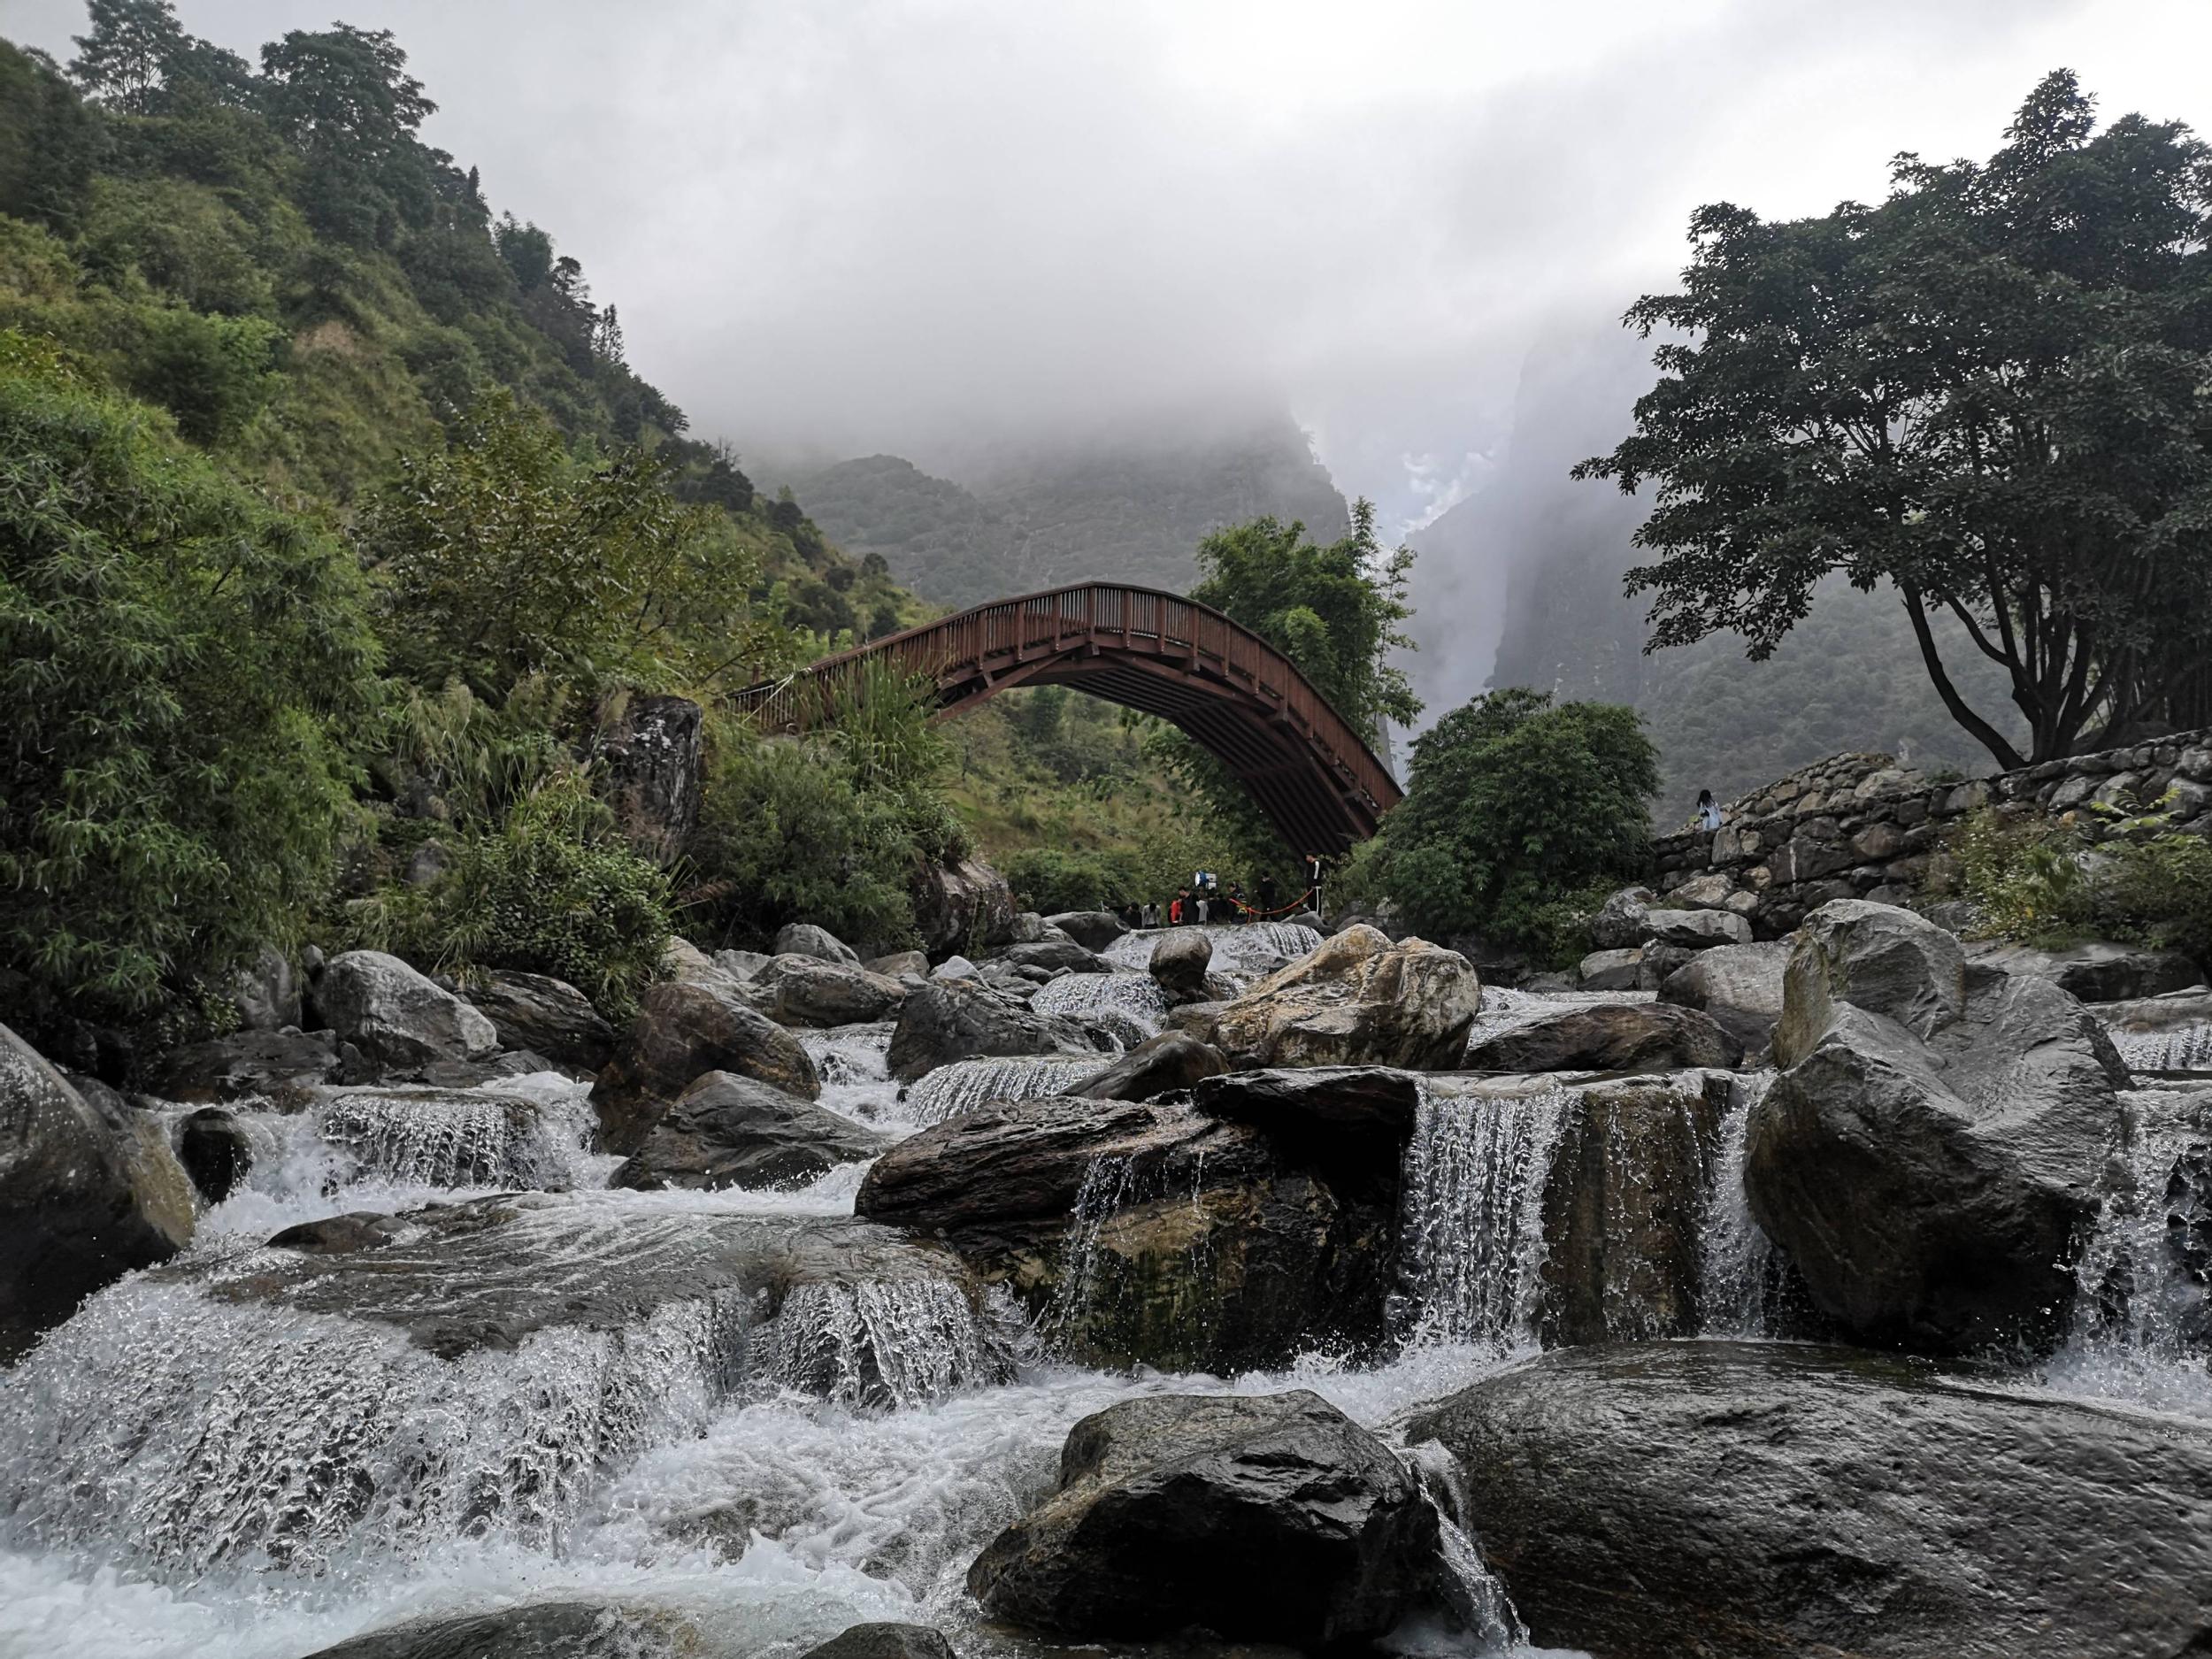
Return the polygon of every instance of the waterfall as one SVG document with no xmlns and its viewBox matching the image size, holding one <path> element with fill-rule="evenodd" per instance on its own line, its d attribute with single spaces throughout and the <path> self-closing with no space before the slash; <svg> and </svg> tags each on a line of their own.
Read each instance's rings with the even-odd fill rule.
<svg viewBox="0 0 2212 1659">
<path fill-rule="evenodd" d="M 917 1125 L 926 1125 L 939 1123 L 991 1102 L 1027 1100 L 1056 1094 L 1096 1074 L 1111 1062 L 1107 1056 L 1045 1056 L 979 1058 L 952 1062 L 933 1070 L 908 1087 L 905 1103 L 907 1113 Z"/>
<path fill-rule="evenodd" d="M 1468 1529 L 1471 1525 L 1470 1506 L 1463 1474 L 1450 1452 L 1432 1440 L 1402 1450 L 1399 1454 L 1417 1479 L 1438 1518 L 1440 1572 L 1438 1590 L 1480 1655 L 1497 1654 L 1525 1647 L 1531 1638 L 1502 1583 L 1490 1571 Z"/>
<path fill-rule="evenodd" d="M 1102 1237 L 1107 1225 L 1118 1212 L 1141 1196 L 1138 1170 L 1133 1155 L 1095 1156 L 1087 1167 L 1077 1195 L 1061 1249 L 1058 1277 L 1050 1302 L 1037 1320 L 1039 1333 L 1048 1343 L 1058 1342 L 1080 1327 L 1096 1310 L 1109 1274 Z"/>
<path fill-rule="evenodd" d="M 1758 1338 L 1771 1335 L 1771 1285 L 1776 1262 L 1772 1245 L 1750 1213 L 1743 1180 L 1749 1118 L 1773 1079 L 1773 1072 L 1760 1072 L 1742 1080 L 1722 1122 L 1720 1144 L 1701 1231 L 1699 1299 L 1701 1335 Z"/>
<path fill-rule="evenodd" d="M 484 1090 L 396 1088 L 349 1090 L 329 1099 L 314 1116 L 319 1138 L 350 1158 L 360 1172 L 432 1187 L 561 1190 L 572 1185 L 577 1172 L 576 1156 L 588 1139 L 588 1114 L 556 1112 L 526 1096 Z"/>
<path fill-rule="evenodd" d="M 890 1076 L 887 1054 L 895 1025 L 883 1022 L 803 1031 L 795 1033 L 816 1066 L 821 1085 L 820 1105 L 870 1125 L 895 1128 L 906 1125 L 898 1085 Z"/>
<path fill-rule="evenodd" d="M 1516 1348 L 1533 1341 L 1544 1256 L 1543 1191 L 1573 1096 L 1560 1086 L 1520 1098 L 1460 1098 L 1439 1093 L 1425 1080 L 1401 1179 L 1401 1268 L 1416 1303 L 1415 1340 Z"/>
<path fill-rule="evenodd" d="M 1169 1009 L 1165 994 L 1148 973 L 1116 972 L 1106 973 L 1067 973 L 1039 987 L 1030 1005 L 1039 1012 L 1064 1017 L 1106 1030 L 1127 1048 L 1160 1033 Z"/>
<path fill-rule="evenodd" d="M 2077 1294 L 2067 1341 L 2044 1369 L 2045 1379 L 2064 1389 L 2205 1415 L 2212 1410 L 2212 1370 L 2208 1370 L 2208 1348 L 2212 1347 L 2212 1299 L 2208 1296 L 2208 1269 L 2212 1267 L 2212 1126 L 2185 1097 L 2146 1089 L 2128 1095 L 2129 1138 L 2105 1194 L 2102 1210 L 2076 1268 Z"/>
<path fill-rule="evenodd" d="M 2108 1033 L 2119 1055 L 2131 1071 L 2143 1074 L 2212 1072 L 2212 1022 L 2199 1022 L 2165 1030 L 2144 1031 L 2109 1030 Z"/>
</svg>

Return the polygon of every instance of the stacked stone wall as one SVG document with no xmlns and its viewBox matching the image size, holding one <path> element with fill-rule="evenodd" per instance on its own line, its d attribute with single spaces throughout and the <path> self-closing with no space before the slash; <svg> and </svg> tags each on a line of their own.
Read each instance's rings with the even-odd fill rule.
<svg viewBox="0 0 2212 1659">
<path fill-rule="evenodd" d="M 1940 888 L 1951 868 L 1945 839 L 1962 819 L 1987 808 L 2011 820 L 2039 818 L 2078 827 L 2092 840 L 2112 833 L 2115 817 L 2141 813 L 2162 803 L 2166 826 L 2212 837 L 2212 728 L 2124 748 L 2055 760 L 1979 780 L 1941 782 L 1899 766 L 1886 755 L 1844 755 L 1817 763 L 1731 805 L 1718 831 L 1682 831 L 1655 841 L 1655 888 L 1678 903 L 1729 909 L 1749 918 L 1756 938 L 1780 938 L 1817 905 L 1842 896 L 1902 903 L 1932 887 Z"/>
</svg>

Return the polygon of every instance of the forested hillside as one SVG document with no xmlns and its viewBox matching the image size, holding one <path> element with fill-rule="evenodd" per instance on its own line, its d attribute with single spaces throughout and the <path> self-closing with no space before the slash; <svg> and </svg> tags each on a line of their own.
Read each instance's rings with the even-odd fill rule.
<svg viewBox="0 0 2212 1659">
<path fill-rule="evenodd" d="M 1183 590 L 1196 578 L 1195 549 L 1208 534 L 1263 516 L 1300 521 L 1324 544 L 1340 539 L 1350 527 L 1346 503 L 1296 426 L 1286 419 L 1245 426 L 1155 430 L 1137 438 L 1122 433 L 1022 451 L 985 449 L 957 463 L 956 481 L 931 475 L 896 456 L 877 456 L 795 472 L 790 484 L 829 537 L 857 555 L 881 554 L 893 577 L 928 599 L 952 607 L 1078 580 L 1102 579 Z"/>
</svg>

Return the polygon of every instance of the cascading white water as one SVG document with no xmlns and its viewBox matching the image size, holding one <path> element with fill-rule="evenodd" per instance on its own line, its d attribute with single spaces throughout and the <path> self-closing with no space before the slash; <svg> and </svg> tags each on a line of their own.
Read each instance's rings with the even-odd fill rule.
<svg viewBox="0 0 2212 1659">
<path fill-rule="evenodd" d="M 577 1174 L 575 1155 L 588 1141 L 589 1120 L 579 1113 L 557 1113 L 526 1096 L 474 1090 L 401 1088 L 347 1090 L 328 1100 L 313 1115 L 319 1137 L 353 1160 L 362 1171 L 399 1182 L 451 1187 L 492 1187 L 553 1190 L 567 1187 Z"/>
<path fill-rule="evenodd" d="M 980 1322 L 962 1290 L 947 1279 L 892 1279 L 805 1285 L 794 1290 L 757 1341 L 756 1362 L 769 1381 L 848 1407 L 912 1407 L 1009 1371 L 1009 1352 L 996 1323 Z"/>
<path fill-rule="evenodd" d="M 2143 1074 L 2212 1072 L 2212 1022 L 2190 1024 L 2169 1030 L 2145 1032 L 2114 1031 L 2109 1033 L 2121 1059 L 2134 1071 Z"/>
<path fill-rule="evenodd" d="M 1759 1072 L 1742 1079 L 1721 1123 L 1720 1141 L 1700 1235 L 1700 1326 L 1701 1335 L 1757 1338 L 1771 1334 L 1769 1300 L 1774 1251 L 1770 1241 L 1751 1215 L 1743 1181 L 1749 1118 L 1773 1079 L 1773 1072 Z"/>
<path fill-rule="evenodd" d="M 1019 1101 L 1054 1095 L 1092 1076 L 1111 1063 L 1110 1055 L 989 1057 L 956 1061 L 935 1068 L 909 1087 L 904 1106 L 908 1117 L 918 1125 L 934 1125 L 993 1101 Z"/>
<path fill-rule="evenodd" d="M 1211 947 L 1210 970 L 1243 981 L 1263 976 L 1314 951 L 1323 941 L 1322 934 L 1309 925 L 1278 922 L 1256 922 L 1240 925 L 1211 924 L 1194 929 L 1208 939 Z M 1112 966 L 1136 973 L 1148 971 L 1153 947 L 1164 932 L 1182 932 L 1189 929 L 1134 931 L 1113 941 L 1101 955 Z"/>
<path fill-rule="evenodd" d="M 1402 1270 L 1416 1302 L 1416 1340 L 1479 1344 L 1503 1350 L 1533 1342 L 1544 1256 L 1543 1191 L 1573 1096 L 1557 1086 L 1517 1098 L 1456 1097 L 1424 1080 L 1402 1171 L 1400 1203 Z"/>
<path fill-rule="evenodd" d="M 815 1064 L 821 1085 L 820 1104 L 857 1121 L 895 1131 L 915 1126 L 902 1108 L 900 1086 L 889 1074 L 887 1050 L 895 1025 L 887 1022 L 803 1031 L 796 1034 Z"/>
<path fill-rule="evenodd" d="M 1105 973 L 1066 973 L 1040 987 L 1030 1003 L 1036 1011 L 1068 1018 L 1107 1031 L 1127 1048 L 1160 1033 L 1168 1011 L 1167 995 L 1148 974 L 1116 972 Z"/>
<path fill-rule="evenodd" d="M 1443 1570 L 1441 1590 L 1477 1653 L 1498 1653 L 1525 1646 L 1530 1637 L 1503 1586 L 1488 1568 L 1469 1531 L 1471 1522 L 1463 1474 L 1453 1455 L 1436 1441 L 1426 1441 L 1402 1451 L 1401 1455 L 1419 1481 L 1437 1515 Z"/>
<path fill-rule="evenodd" d="M 2077 1295 L 2067 1341 L 2042 1369 L 2043 1379 L 2065 1391 L 2125 1400 L 2199 1416 L 2212 1415 L 2212 1300 L 2208 1294 L 2208 1247 L 2212 1247 L 2212 1105 L 2202 1096 L 2141 1090 L 2128 1096 L 2130 1139 L 2094 1229 L 2076 1267 Z"/>
</svg>

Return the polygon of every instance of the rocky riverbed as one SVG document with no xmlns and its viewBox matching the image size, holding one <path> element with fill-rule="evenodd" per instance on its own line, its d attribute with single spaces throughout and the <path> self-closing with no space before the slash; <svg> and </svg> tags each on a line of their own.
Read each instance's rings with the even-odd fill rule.
<svg viewBox="0 0 2212 1659">
<path fill-rule="evenodd" d="M 1794 941 L 1648 987 L 1545 994 L 1485 987 L 1454 953 L 1374 933 L 1272 926 L 1125 934 L 1110 917 L 1018 918 L 993 955 L 859 962 L 818 929 L 790 930 L 773 956 L 680 952 L 634 1022 L 617 1030 L 557 981 L 446 990 L 386 958 L 332 963 L 296 1021 L 180 1055 L 130 1097 L 7 1048 L 1 1188 L 17 1245 L 0 1310 L 17 1336 L 0 1402 L 0 1652 L 426 1659 L 430 1654 L 792 1656 L 843 1637 L 848 1655 L 962 1654 L 1372 1647 L 1414 1654 L 2177 1654 L 2212 1640 L 2203 1552 L 2212 1533 L 2211 1084 L 2191 1078 L 2208 992 L 2084 1004 L 2047 976 L 1979 960 L 1909 912 L 1846 901 L 1818 913 Z"/>
</svg>

